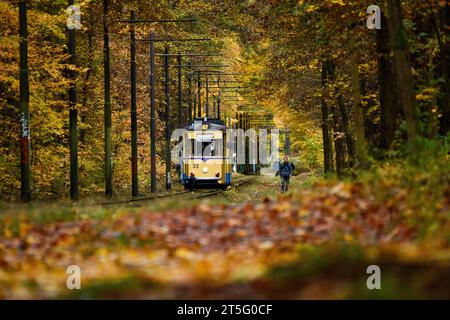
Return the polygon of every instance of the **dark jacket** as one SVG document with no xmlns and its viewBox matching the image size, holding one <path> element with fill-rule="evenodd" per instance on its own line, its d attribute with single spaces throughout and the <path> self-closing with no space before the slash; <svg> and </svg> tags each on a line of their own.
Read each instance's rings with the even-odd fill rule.
<svg viewBox="0 0 450 320">
<path fill-rule="evenodd" d="M 276 176 L 280 175 L 281 177 L 285 177 L 292 176 L 294 172 L 295 166 L 290 162 L 284 163 L 286 162 L 282 162 L 279 164 L 279 168 L 276 174 Z"/>
</svg>

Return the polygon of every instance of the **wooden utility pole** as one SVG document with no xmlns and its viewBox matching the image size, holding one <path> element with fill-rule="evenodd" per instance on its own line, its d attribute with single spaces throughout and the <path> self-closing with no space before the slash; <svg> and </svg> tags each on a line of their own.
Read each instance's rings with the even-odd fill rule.
<svg viewBox="0 0 450 320">
<path fill-rule="evenodd" d="M 192 122 L 192 118 L 193 118 L 192 114 L 193 110 L 192 103 L 192 76 L 191 72 L 189 72 L 188 79 L 188 119 L 188 125 Z M 188 65 L 191 66 L 191 62 L 189 62 Z M 194 114 L 195 112 L 195 106 L 194 108 Z M 190 67 L 189 68 L 190 70 Z"/>
<path fill-rule="evenodd" d="M 202 114 L 201 99 L 201 80 L 200 71 L 198 71 L 197 76 L 197 113 L 198 111 L 197 117 L 200 118 L 201 118 Z"/>
<path fill-rule="evenodd" d="M 150 112 L 150 116 L 151 154 L 151 191 L 152 193 L 156 192 L 156 183 L 157 185 L 156 176 L 156 118 L 155 114 L 156 112 L 155 91 L 155 57 L 154 38 L 154 34 L 155 33 L 151 32 L 149 46 L 150 44 L 150 100 L 151 104 Z"/>
<path fill-rule="evenodd" d="M 170 105 L 170 84 L 169 61 L 169 49 L 166 45 L 164 52 L 165 56 L 164 57 L 164 83 L 165 105 L 165 120 L 166 124 L 165 139 L 166 137 L 165 146 L 165 161 L 166 189 L 167 191 L 171 190 L 171 154 L 170 145 L 171 145 L 170 141 L 171 137 L 171 119 L 170 114 L 171 110 Z"/>
<path fill-rule="evenodd" d="M 136 91 L 137 85 L 136 57 L 136 43 L 135 30 L 134 23 L 131 23 L 130 29 L 131 51 L 130 49 L 131 59 L 130 71 L 131 89 L 131 156 L 132 182 L 132 196 L 135 197 L 139 195 L 138 176 L 138 156 L 137 137 L 138 139 L 137 130 L 137 95 Z M 136 20 L 136 15 L 135 11 L 130 11 L 130 20 L 132 21 Z"/>
<path fill-rule="evenodd" d="M 103 0 L 103 15 L 104 41 L 103 45 L 104 61 L 104 135 L 105 133 L 104 142 L 105 156 L 104 160 L 105 180 L 105 192 L 106 196 L 113 196 L 112 177 L 112 134 L 111 130 L 112 126 L 112 112 L 111 108 L 110 85 L 110 61 L 109 38 L 108 15 L 108 0 Z"/>
<path fill-rule="evenodd" d="M 209 79 L 207 74 L 206 77 L 206 106 L 205 117 L 208 118 L 209 116 Z"/>
<path fill-rule="evenodd" d="M 182 58 L 181 51 L 178 51 L 177 60 L 177 68 L 178 88 L 178 128 L 179 130 L 182 126 L 183 122 L 182 108 L 183 100 L 182 77 Z"/>
<path fill-rule="evenodd" d="M 21 157 L 20 165 L 21 169 L 21 200 L 25 202 L 31 201 L 31 186 L 30 147 L 29 101 L 29 81 L 28 58 L 28 44 L 27 21 L 27 11 L 26 0 L 20 0 L 19 5 L 19 23 L 20 45 L 20 117 L 21 131 L 20 135 Z"/>
<path fill-rule="evenodd" d="M 70 196 L 72 200 L 78 200 L 78 137 L 77 116 L 78 118 L 77 109 L 77 93 L 76 80 L 77 74 L 74 69 L 76 65 L 76 31 L 73 25 L 70 29 L 68 26 L 68 40 L 69 62 L 72 66 L 68 71 L 68 76 L 71 82 L 69 88 L 69 113 L 70 147 Z M 74 6 L 74 0 L 69 0 L 68 2 L 69 6 Z"/>
</svg>

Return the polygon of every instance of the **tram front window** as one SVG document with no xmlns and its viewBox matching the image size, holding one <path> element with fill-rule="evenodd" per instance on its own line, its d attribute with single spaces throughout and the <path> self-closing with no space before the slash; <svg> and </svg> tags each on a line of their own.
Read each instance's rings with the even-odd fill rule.
<svg viewBox="0 0 450 320">
<path fill-rule="evenodd" d="M 221 139 L 217 139 L 213 140 L 214 139 L 204 140 L 190 139 L 191 141 L 191 147 L 190 154 L 195 157 L 211 157 L 222 156 L 222 153 L 220 152 L 222 144 L 222 140 Z"/>
</svg>

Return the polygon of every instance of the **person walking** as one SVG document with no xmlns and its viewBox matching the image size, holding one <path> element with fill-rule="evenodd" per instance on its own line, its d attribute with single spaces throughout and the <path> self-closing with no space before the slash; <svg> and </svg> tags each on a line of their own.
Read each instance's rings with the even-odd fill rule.
<svg viewBox="0 0 450 320">
<path fill-rule="evenodd" d="M 289 162 L 288 157 L 284 156 L 283 160 L 284 161 L 279 164 L 278 172 L 277 170 L 276 176 L 280 175 L 281 179 L 281 191 L 282 193 L 288 191 L 289 181 L 291 175 L 293 175 L 295 167 L 293 163 Z"/>
</svg>

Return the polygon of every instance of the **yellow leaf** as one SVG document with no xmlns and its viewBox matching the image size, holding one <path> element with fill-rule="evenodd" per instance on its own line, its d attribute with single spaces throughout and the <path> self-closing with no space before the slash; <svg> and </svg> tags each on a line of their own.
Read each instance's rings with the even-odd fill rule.
<svg viewBox="0 0 450 320">
<path fill-rule="evenodd" d="M 175 256 L 182 259 L 186 259 L 190 260 L 191 259 L 195 256 L 194 252 L 191 251 L 185 248 L 177 248 L 175 252 Z"/>
<path fill-rule="evenodd" d="M 11 231 L 9 230 L 11 229 L 5 228 L 4 233 L 5 237 L 8 238 L 12 238 L 12 236 L 13 236 Z"/>
<path fill-rule="evenodd" d="M 298 215 L 301 217 L 305 217 L 309 215 L 309 210 L 305 208 L 300 208 L 298 211 Z"/>
<path fill-rule="evenodd" d="M 344 237 L 345 240 L 349 242 L 354 240 L 354 237 L 350 234 L 345 234 Z"/>
</svg>

